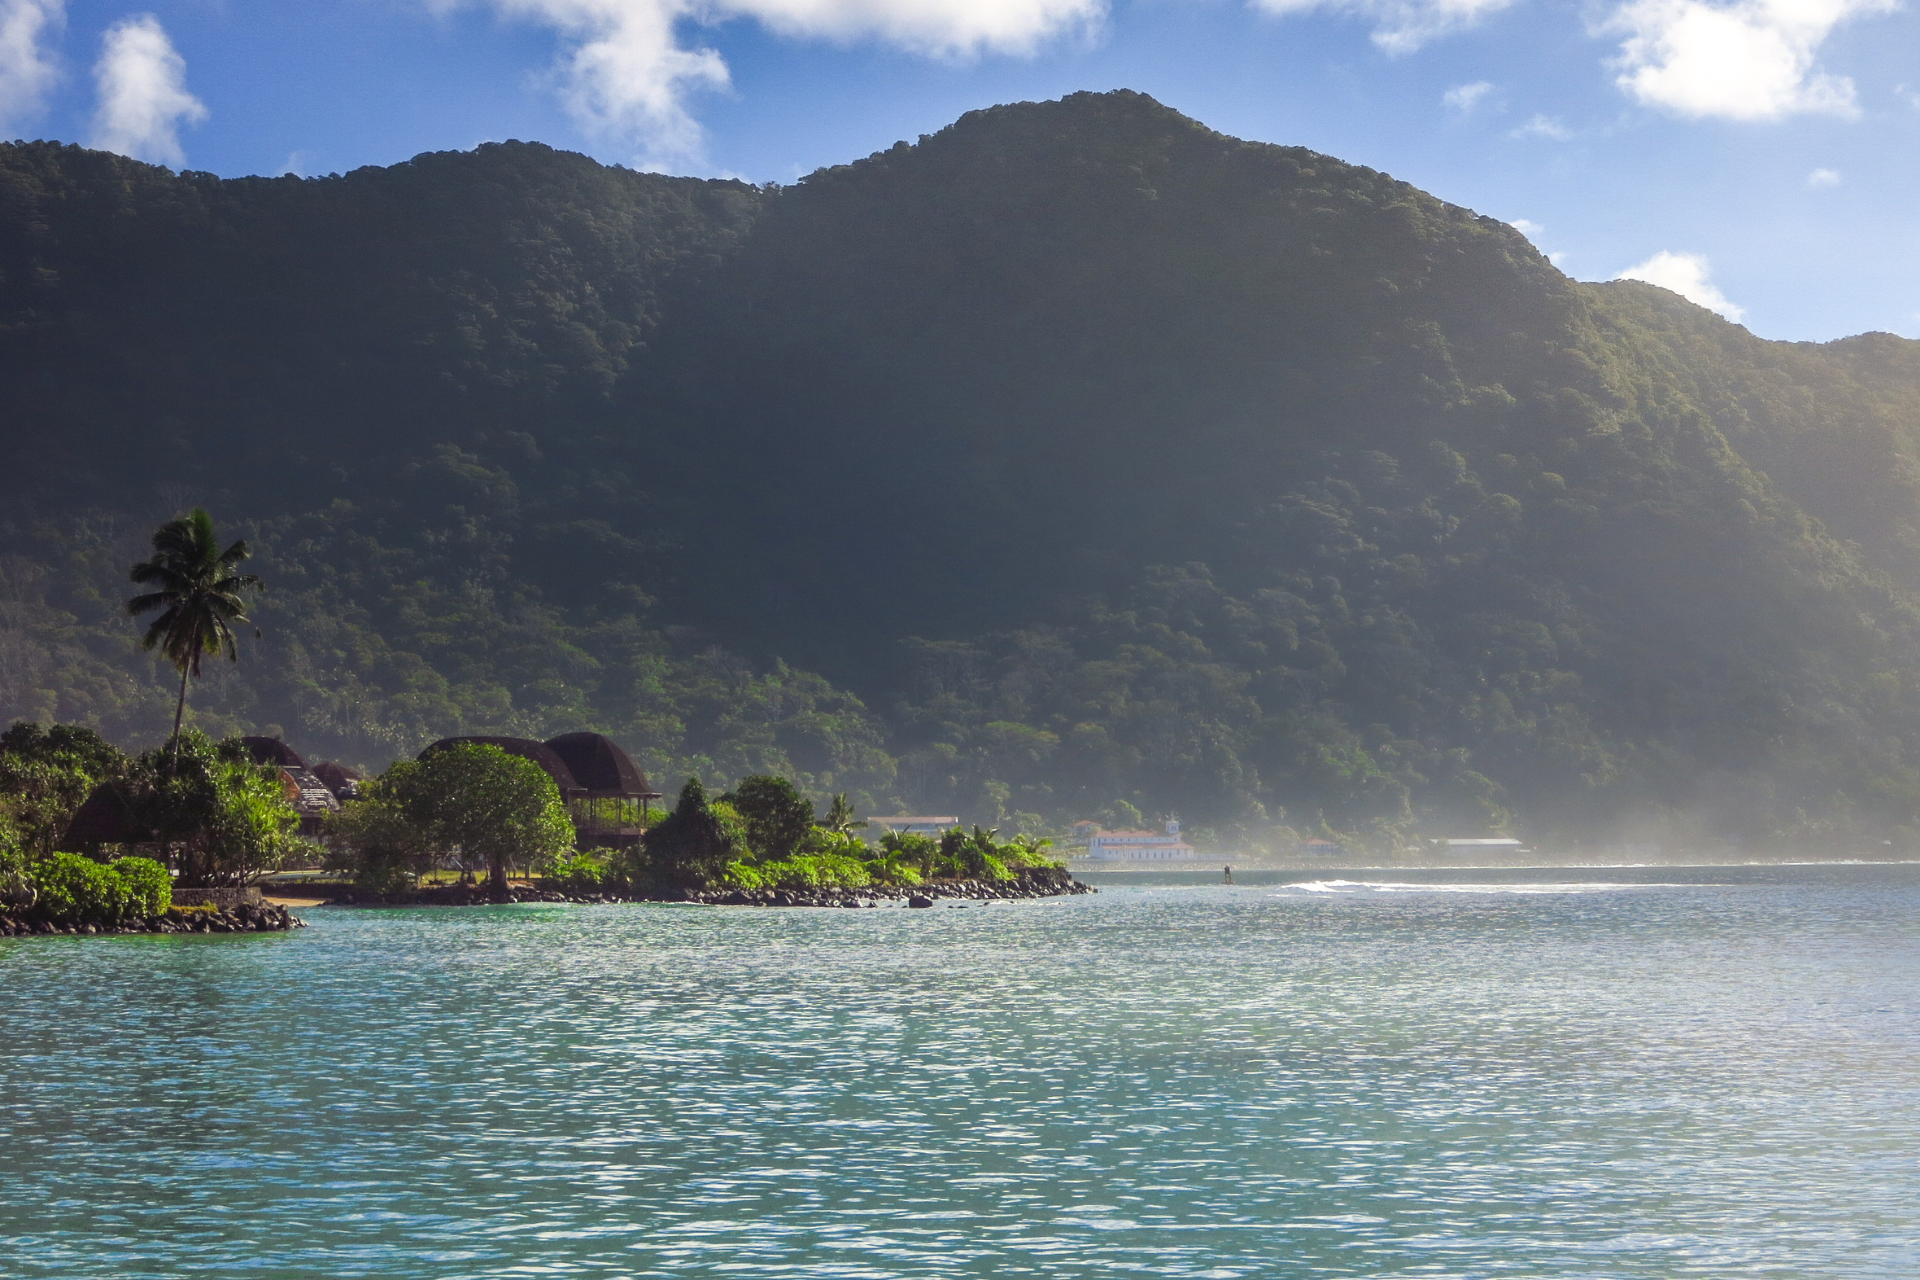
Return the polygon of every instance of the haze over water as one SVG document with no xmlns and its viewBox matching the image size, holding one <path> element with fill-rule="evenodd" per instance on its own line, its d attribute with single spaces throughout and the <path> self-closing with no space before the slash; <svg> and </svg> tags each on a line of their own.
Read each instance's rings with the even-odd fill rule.
<svg viewBox="0 0 1920 1280">
<path fill-rule="evenodd" d="M 286 936 L 0 941 L 8 1008 L 0 1054 L 0 1276 L 988 1276 L 1908 1277 L 1920 1273 L 1920 866 L 1386 873 L 1367 881 L 1214 885 L 1109 883 L 1093 898 L 906 912 L 619 907 L 307 912 L 311 928 Z"/>
</svg>

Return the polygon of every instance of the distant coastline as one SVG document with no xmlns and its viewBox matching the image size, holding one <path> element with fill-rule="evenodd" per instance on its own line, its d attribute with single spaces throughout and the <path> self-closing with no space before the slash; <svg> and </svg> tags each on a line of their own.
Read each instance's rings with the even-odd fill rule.
<svg viewBox="0 0 1920 1280">
<path fill-rule="evenodd" d="M 1436 871 L 1516 871 L 1566 869 L 1617 869 L 1920 865 L 1920 857 L 1872 857 L 1853 855 L 1813 858 L 1802 855 L 1712 859 L 1684 857 L 1630 861 L 1614 860 L 1551 859 L 1447 861 L 1432 857 L 1400 860 L 1366 859 L 1234 859 L 1230 854 L 1206 861 L 1091 864 L 1083 860 L 1070 860 L 1066 866 L 1072 875 L 1221 875 L 1228 866 L 1236 873 L 1334 873 Z"/>
</svg>

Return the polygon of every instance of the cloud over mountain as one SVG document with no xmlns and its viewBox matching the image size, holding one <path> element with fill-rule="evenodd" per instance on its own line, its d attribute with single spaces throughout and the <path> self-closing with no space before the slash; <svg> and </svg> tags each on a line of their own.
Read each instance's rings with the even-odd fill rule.
<svg viewBox="0 0 1920 1280">
<path fill-rule="evenodd" d="M 40 113 L 46 95 L 58 77 L 58 68 L 45 40 L 60 28 L 64 19 L 64 0 L 0 0 L 0 131 L 12 135 Z"/>
<path fill-rule="evenodd" d="M 207 107 L 185 87 L 185 64 L 156 17 L 148 13 L 123 19 L 108 30 L 104 38 L 102 55 L 95 68 L 99 100 L 92 140 L 93 146 L 143 160 L 177 166 L 185 162 L 178 132 L 182 126 L 207 119 Z"/>
<path fill-rule="evenodd" d="M 505 15 L 547 25 L 567 44 L 559 63 L 563 98 L 572 113 L 596 132 L 629 139 L 649 155 L 665 159 L 696 154 L 702 133 L 687 104 L 693 94 L 727 87 L 731 75 L 719 52 L 688 42 L 686 28 L 747 18 L 784 37 L 849 43 L 868 39 L 931 58 L 956 59 L 991 54 L 1028 54 L 1050 39 L 1095 25 L 1107 15 L 1106 0 L 717 0 L 710 4 L 688 0 L 430 0 L 441 11 L 482 3 Z"/>
</svg>

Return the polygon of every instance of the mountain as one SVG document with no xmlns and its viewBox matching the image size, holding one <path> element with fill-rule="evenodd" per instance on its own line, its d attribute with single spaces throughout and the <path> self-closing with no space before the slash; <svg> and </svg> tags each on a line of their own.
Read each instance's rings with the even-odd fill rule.
<svg viewBox="0 0 1920 1280">
<path fill-rule="evenodd" d="M 1823 345 L 1770 343 L 1653 286 L 1572 282 L 1507 226 L 1331 156 L 1232 139 L 1124 91 L 975 111 L 944 131 L 777 189 L 634 173 L 532 144 L 505 143 L 332 177 L 222 180 L 45 142 L 0 147 L 0 394 L 12 464 L 0 474 L 0 714 L 82 720 L 126 738 L 162 732 L 168 701 L 115 605 L 147 528 L 192 501 L 247 532 L 272 586 L 244 663 L 202 682 L 193 705 L 207 728 L 276 729 L 307 751 L 373 765 L 444 733 L 597 728 L 619 737 L 660 777 L 788 770 L 813 789 L 1021 827 L 1175 811 L 1213 838 L 1276 846 L 1323 827 L 1369 841 L 1494 828 L 1563 841 L 1651 831 L 1839 844 L 1920 838 L 1920 344 L 1877 333 Z"/>
</svg>

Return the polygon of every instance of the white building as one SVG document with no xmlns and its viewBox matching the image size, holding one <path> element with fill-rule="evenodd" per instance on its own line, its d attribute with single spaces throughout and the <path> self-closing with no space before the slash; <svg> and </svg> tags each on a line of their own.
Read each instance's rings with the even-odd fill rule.
<svg viewBox="0 0 1920 1280">
<path fill-rule="evenodd" d="M 1520 840 L 1512 838 L 1448 838 L 1429 841 L 1435 852 L 1460 854 L 1525 852 Z"/>
<path fill-rule="evenodd" d="M 956 816 L 902 815 L 869 817 L 868 821 L 872 826 L 881 827 L 895 833 L 924 835 L 935 838 L 958 826 L 961 820 Z"/>
<path fill-rule="evenodd" d="M 1113 861 L 1165 861 L 1189 859 L 1198 856 L 1198 849 L 1181 839 L 1179 820 L 1169 818 L 1162 832 L 1143 830 L 1125 830 L 1107 831 L 1095 826 L 1088 832 L 1086 857 L 1092 860 Z"/>
</svg>

